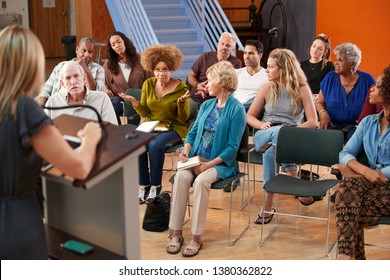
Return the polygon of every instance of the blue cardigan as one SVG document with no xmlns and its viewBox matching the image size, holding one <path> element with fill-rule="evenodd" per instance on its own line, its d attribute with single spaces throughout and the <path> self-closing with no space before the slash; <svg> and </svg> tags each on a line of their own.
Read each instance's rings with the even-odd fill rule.
<svg viewBox="0 0 390 280">
<path fill-rule="evenodd" d="M 217 158 L 219 156 L 223 161 L 223 163 L 215 166 L 217 173 L 217 177 L 220 179 L 224 179 L 234 175 L 237 173 L 237 166 L 236 157 L 246 125 L 246 115 L 244 107 L 237 99 L 230 95 L 228 98 L 221 116 L 216 130 L 211 153 L 211 159 Z M 185 142 L 191 144 L 192 147 L 189 156 L 191 157 L 195 155 L 202 140 L 205 120 L 216 106 L 217 98 L 213 98 L 204 102 L 199 111 L 196 119 L 191 129 L 188 133 Z"/>
</svg>

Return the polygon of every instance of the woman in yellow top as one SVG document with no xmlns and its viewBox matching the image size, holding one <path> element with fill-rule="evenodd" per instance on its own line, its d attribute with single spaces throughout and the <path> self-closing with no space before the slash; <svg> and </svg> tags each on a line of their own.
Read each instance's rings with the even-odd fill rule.
<svg viewBox="0 0 390 280">
<path fill-rule="evenodd" d="M 165 149 L 167 143 L 176 138 L 184 138 L 188 131 L 188 125 L 186 122 L 190 115 L 189 96 L 188 88 L 184 82 L 178 79 L 171 77 L 171 72 L 179 69 L 183 60 L 183 56 L 179 49 L 172 45 L 157 45 L 148 47 L 141 55 L 141 64 L 146 71 L 153 72 L 155 76 L 146 80 L 142 87 L 142 91 L 141 100 L 137 101 L 134 97 L 121 94 L 120 95 L 125 101 L 130 101 L 137 112 L 140 116 L 149 120 L 158 120 L 165 123 L 170 123 L 170 130 L 158 133 L 154 139 L 147 146 L 147 152 L 139 156 L 139 203 L 151 202 L 161 190 L 162 173 L 165 156 Z M 148 194 L 145 200 L 147 190 Z"/>
</svg>

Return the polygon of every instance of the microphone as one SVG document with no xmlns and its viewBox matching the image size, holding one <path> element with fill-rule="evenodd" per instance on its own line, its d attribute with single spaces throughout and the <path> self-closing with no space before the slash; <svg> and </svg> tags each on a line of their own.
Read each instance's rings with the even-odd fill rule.
<svg viewBox="0 0 390 280">
<path fill-rule="evenodd" d="M 94 111 L 97 117 L 99 123 L 102 128 L 109 123 L 103 121 L 101 116 L 99 112 L 92 106 L 84 104 L 74 104 L 72 105 L 71 105 L 55 107 L 42 106 L 43 109 L 54 110 L 59 110 L 71 108 L 78 108 L 83 107 L 81 108 L 86 108 L 90 109 Z"/>
</svg>

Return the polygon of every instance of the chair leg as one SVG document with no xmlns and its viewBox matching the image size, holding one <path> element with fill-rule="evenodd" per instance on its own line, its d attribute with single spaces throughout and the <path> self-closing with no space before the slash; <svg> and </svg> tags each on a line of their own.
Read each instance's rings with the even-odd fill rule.
<svg viewBox="0 0 390 280">
<path fill-rule="evenodd" d="M 249 201 L 253 199 L 255 195 L 255 183 L 253 183 L 253 194 L 251 197 L 250 190 L 250 172 L 249 163 L 244 163 L 244 173 L 246 174 L 243 179 L 242 195 L 241 202 L 241 206 L 240 208 L 241 212 L 248 204 L 249 206 Z M 245 186 L 247 182 L 248 189 L 247 191 L 248 195 L 248 199 L 245 203 L 244 198 Z"/>
<path fill-rule="evenodd" d="M 275 194 L 276 197 L 275 202 L 275 212 L 267 211 L 263 211 L 262 215 L 269 214 L 274 214 L 275 216 L 276 222 L 272 227 L 269 233 L 264 237 L 264 230 L 265 224 L 264 225 L 264 220 L 263 218 L 263 222 L 261 225 L 261 236 L 259 244 L 260 247 L 262 247 L 265 243 L 277 229 L 279 224 L 278 218 L 279 220 L 278 213 L 278 207 L 279 201 L 278 194 Z M 263 208 L 266 203 L 266 193 L 264 193 L 264 197 Z"/>
<path fill-rule="evenodd" d="M 250 225 L 250 205 L 248 204 L 248 221 L 244 228 L 243 228 L 237 236 L 237 237 L 232 240 L 231 234 L 232 222 L 233 199 L 233 184 L 234 186 L 236 180 L 240 180 L 238 179 L 231 181 L 230 186 L 231 186 L 230 197 L 229 207 L 227 208 L 213 207 L 209 207 L 209 209 L 216 210 L 221 210 L 229 212 L 229 219 L 228 224 L 229 222 L 228 229 L 228 246 L 232 246 L 239 240 L 249 227 Z"/>
<path fill-rule="evenodd" d="M 231 241 L 231 231 L 232 219 L 233 199 L 233 186 L 235 182 L 236 181 L 232 181 L 231 184 L 230 201 L 230 205 L 228 210 L 229 212 L 229 219 L 228 238 L 228 242 L 229 246 L 233 246 L 243 235 L 246 232 L 250 225 L 250 205 L 249 192 L 248 195 L 248 203 L 247 201 L 248 209 L 248 221 L 247 225 L 243 228 L 235 239 Z M 249 190 L 249 182 L 248 184 L 248 192 Z M 243 208 L 239 209 L 242 210 L 242 209 Z"/>
<path fill-rule="evenodd" d="M 390 249 L 390 246 L 386 245 L 375 244 L 371 243 L 365 243 L 365 246 L 370 246 L 378 248 L 386 249 Z"/>
<path fill-rule="evenodd" d="M 253 183 L 253 193 L 251 196 L 250 189 L 248 189 L 248 196 L 250 196 L 250 200 L 252 200 L 255 196 L 256 190 L 255 167 L 253 164 L 253 179 L 250 178 L 250 167 L 249 163 L 244 163 L 244 169 L 247 168 L 245 173 L 247 174 L 247 180 L 244 176 L 244 184 L 246 180 L 248 183 Z M 242 209 L 248 204 L 242 199 L 242 203 L 241 208 Z M 260 180 L 259 182 L 261 182 Z M 247 186 L 249 187 L 249 185 Z"/>
</svg>

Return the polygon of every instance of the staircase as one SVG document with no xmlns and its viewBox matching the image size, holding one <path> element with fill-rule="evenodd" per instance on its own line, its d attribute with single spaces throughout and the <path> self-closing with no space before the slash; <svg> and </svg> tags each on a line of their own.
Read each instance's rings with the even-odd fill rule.
<svg viewBox="0 0 390 280">
<path fill-rule="evenodd" d="M 195 60 L 203 53 L 212 50 L 216 50 L 220 35 L 226 31 L 231 33 L 238 38 L 235 32 L 217 0 L 110 0 L 105 0 L 116 30 L 120 31 L 127 35 L 134 44 L 137 50 L 141 52 L 149 46 L 157 44 L 172 44 L 176 46 L 180 49 L 184 56 L 183 63 L 179 70 L 171 75 L 185 81 Z M 236 44 L 239 50 L 244 49 L 239 39 Z"/>
<path fill-rule="evenodd" d="M 179 48 L 183 54 L 184 58 L 183 63 L 180 70 L 174 73 L 172 75 L 185 81 L 195 60 L 204 52 L 204 47 L 195 28 L 194 27 L 184 5 L 180 0 L 141 0 L 152 27 L 160 44 L 172 44 Z"/>
</svg>

